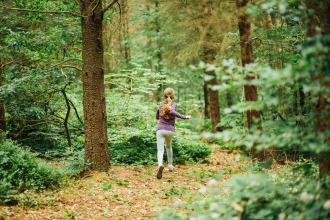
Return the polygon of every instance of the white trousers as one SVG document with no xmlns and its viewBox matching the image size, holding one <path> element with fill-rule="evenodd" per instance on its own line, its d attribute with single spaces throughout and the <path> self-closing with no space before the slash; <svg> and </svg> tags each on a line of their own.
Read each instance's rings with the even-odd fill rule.
<svg viewBox="0 0 330 220">
<path fill-rule="evenodd" d="M 173 131 L 163 130 L 157 130 L 156 136 L 157 140 L 157 152 L 158 166 L 162 165 L 163 163 L 164 145 L 167 153 L 168 164 L 173 162 L 173 153 L 172 146 L 171 146 L 174 133 Z"/>
</svg>

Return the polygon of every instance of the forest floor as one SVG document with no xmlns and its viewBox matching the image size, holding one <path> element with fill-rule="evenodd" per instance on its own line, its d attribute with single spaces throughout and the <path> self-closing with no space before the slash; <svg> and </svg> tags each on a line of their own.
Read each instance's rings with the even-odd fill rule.
<svg viewBox="0 0 330 220">
<path fill-rule="evenodd" d="M 23 207 L 18 205 L 14 206 L 0 207 L 0 220 L 19 220 L 74 219 L 78 220 L 129 219 L 153 219 L 156 213 L 167 207 L 174 207 L 175 204 L 186 202 L 192 199 L 192 196 L 197 194 L 201 186 L 205 185 L 210 178 L 214 177 L 221 171 L 229 171 L 223 176 L 222 180 L 226 180 L 233 174 L 238 173 L 242 173 L 242 168 L 251 162 L 247 161 L 239 162 L 235 160 L 236 155 L 233 153 L 228 153 L 219 149 L 214 149 L 211 156 L 206 164 L 193 164 L 177 165 L 173 172 L 169 172 L 166 166 L 161 180 L 156 179 L 157 166 L 112 166 L 108 173 L 100 173 L 92 172 L 80 179 L 70 183 L 66 186 L 56 192 L 45 192 L 37 196 L 34 208 Z"/>
</svg>

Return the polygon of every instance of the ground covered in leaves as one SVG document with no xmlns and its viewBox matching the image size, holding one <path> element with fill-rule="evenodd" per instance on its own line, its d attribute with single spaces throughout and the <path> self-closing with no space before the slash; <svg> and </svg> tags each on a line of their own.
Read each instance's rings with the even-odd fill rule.
<svg viewBox="0 0 330 220">
<path fill-rule="evenodd" d="M 209 179 L 216 176 L 221 171 L 225 171 L 224 179 L 228 179 L 233 173 L 240 173 L 242 168 L 250 162 L 247 161 L 239 162 L 235 159 L 236 154 L 215 149 L 208 161 L 210 162 L 203 164 L 188 164 L 175 166 L 174 172 L 170 172 L 165 168 L 162 180 L 156 179 L 157 166 L 112 166 L 108 173 L 90 173 L 82 178 L 70 183 L 62 189 L 57 192 L 45 192 L 39 195 L 33 194 L 28 199 L 32 208 L 23 207 L 19 205 L 15 206 L 0 207 L 0 220 L 18 220 L 73 219 L 81 220 L 124 219 L 153 219 L 156 213 L 160 211 L 165 207 L 174 207 L 175 204 L 186 202 L 193 199 L 193 195 L 197 194 L 201 186 L 206 184 Z"/>
</svg>

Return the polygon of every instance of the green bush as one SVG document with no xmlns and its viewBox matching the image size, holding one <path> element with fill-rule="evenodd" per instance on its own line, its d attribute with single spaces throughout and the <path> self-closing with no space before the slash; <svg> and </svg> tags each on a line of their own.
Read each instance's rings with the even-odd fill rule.
<svg viewBox="0 0 330 220">
<path fill-rule="evenodd" d="M 176 206 L 166 209 L 166 215 L 161 212 L 156 214 L 158 220 L 164 219 L 168 219 L 167 216 L 171 216 L 171 219 L 221 219 L 225 220 L 238 219 L 263 219 L 274 220 L 279 219 L 283 220 L 304 219 L 329 219 L 330 215 L 330 206 L 329 193 L 330 186 L 329 181 L 321 181 L 317 180 L 312 176 L 305 176 L 301 173 L 297 174 L 297 172 L 286 174 L 292 177 L 281 175 L 276 173 L 270 174 L 263 173 L 244 175 L 234 175 L 219 188 L 213 188 L 218 181 L 213 178 L 206 186 L 202 186 L 198 195 L 194 197 L 193 202 L 178 205 L 182 211 L 185 207 L 187 211 L 179 213 L 175 211 Z M 310 181 L 302 181 L 302 177 L 309 180 Z"/>
<path fill-rule="evenodd" d="M 60 185 L 60 181 L 63 176 L 63 174 L 55 169 L 52 165 L 38 159 L 36 154 L 29 151 L 21 148 L 18 144 L 11 140 L 6 140 L 0 143 L 0 204 L 6 204 L 15 202 L 16 198 L 18 194 L 23 192 L 28 189 L 41 190 L 54 187 L 58 187 Z"/>
<path fill-rule="evenodd" d="M 157 158 L 156 133 L 155 129 L 145 129 L 141 130 L 135 129 L 128 129 L 125 131 L 112 131 L 109 142 L 110 143 L 111 163 L 114 164 L 153 164 L 157 162 Z M 207 144 L 201 143 L 198 139 L 194 140 L 191 136 L 187 135 L 184 136 L 177 130 L 172 144 L 174 156 L 173 159 L 173 163 L 183 164 L 187 162 L 203 162 L 211 153 L 211 149 Z M 166 153 L 164 153 L 164 158 L 166 161 Z"/>
</svg>

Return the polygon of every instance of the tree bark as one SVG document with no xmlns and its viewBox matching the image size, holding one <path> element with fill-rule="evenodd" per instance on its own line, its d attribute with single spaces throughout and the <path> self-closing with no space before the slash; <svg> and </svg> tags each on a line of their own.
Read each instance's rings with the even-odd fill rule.
<svg viewBox="0 0 330 220">
<path fill-rule="evenodd" d="M 4 132 L 6 132 L 6 124 L 5 111 L 5 107 L 1 100 L 0 102 L 0 130 Z M 2 84 L 2 77 L 4 64 L 0 63 L 0 87 Z"/>
<path fill-rule="evenodd" d="M 253 63 L 254 61 L 252 45 L 252 41 L 251 24 L 250 20 L 249 15 L 244 12 L 249 1 L 247 0 L 236 0 L 236 4 L 238 11 L 238 24 L 240 36 L 241 58 L 242 65 L 243 67 L 247 64 Z M 251 109 L 247 111 L 247 116 L 248 128 L 251 129 L 255 125 L 258 129 L 262 130 L 260 114 L 258 110 Z M 257 87 L 253 85 L 244 85 L 244 92 L 246 101 L 250 101 L 253 102 L 257 101 L 258 94 L 257 91 Z M 252 157 L 257 159 L 262 162 L 265 158 L 265 151 L 257 152 L 255 145 L 251 150 Z M 255 79 L 255 75 L 252 73 L 246 73 L 246 80 L 251 80 Z"/>
<path fill-rule="evenodd" d="M 212 1 L 208 0 L 204 0 L 199 3 L 199 10 L 201 13 L 202 21 L 201 25 L 205 30 L 202 37 L 203 41 L 203 61 L 208 64 L 214 64 L 215 58 L 216 53 L 217 55 L 217 45 L 214 39 L 216 36 L 212 36 L 213 28 L 213 24 L 211 23 L 212 19 Z M 216 75 L 214 71 L 207 71 L 204 73 L 213 77 L 213 78 L 206 83 L 207 93 L 208 97 L 205 101 L 205 108 L 209 107 L 205 111 L 205 117 L 209 113 L 211 119 L 212 127 L 212 132 L 220 131 L 220 128 L 216 126 L 220 123 L 220 118 L 219 95 L 219 90 L 213 90 L 211 87 L 218 84 Z"/>
<path fill-rule="evenodd" d="M 209 98 L 208 91 L 208 86 L 207 82 L 204 82 L 203 88 L 204 96 L 204 117 L 208 119 L 210 118 L 209 104 L 209 100 L 208 96 Z"/>
<path fill-rule="evenodd" d="M 124 49 L 124 56 L 126 64 L 129 64 L 131 57 L 130 47 L 129 40 L 130 39 L 129 34 L 129 29 L 128 12 L 128 1 L 126 0 L 121 0 L 122 13 L 123 21 L 122 33 L 124 41 L 124 45 L 123 43 Z"/>
<path fill-rule="evenodd" d="M 86 0 L 81 0 L 81 13 L 84 17 L 82 19 L 82 55 L 83 99 L 84 124 L 85 140 L 85 160 L 92 163 L 92 169 L 100 171 L 108 171 L 110 164 L 110 160 L 108 144 L 107 125 L 106 103 L 104 87 L 103 54 L 102 31 L 103 14 L 102 9 L 102 1 Z"/>
<path fill-rule="evenodd" d="M 322 35 L 330 35 L 330 5 L 329 1 L 325 0 L 319 0 L 317 1 L 305 1 L 307 6 L 307 10 L 314 10 L 314 15 L 309 17 L 307 33 L 306 32 L 307 37 L 312 37 L 316 35 L 317 28 L 320 28 Z M 330 127 L 330 119 L 328 98 L 322 91 L 317 94 L 311 94 L 317 99 L 317 103 L 312 106 L 316 114 L 315 119 L 315 133 L 323 132 Z M 319 160 L 319 172 L 320 178 L 326 178 L 330 177 L 330 151 L 323 151 L 318 154 Z M 328 90 L 330 89 L 330 82 L 325 80 L 325 73 L 316 73 L 312 72 L 311 77 L 312 81 L 319 81 L 321 86 Z M 329 61 L 330 57 L 330 51 L 326 55 Z M 330 138 L 329 136 L 323 141 L 329 142 Z M 322 63 L 317 64 L 318 65 L 327 65 Z M 330 44 L 326 46 L 330 49 Z M 317 56 L 321 54 L 316 54 Z"/>
</svg>

